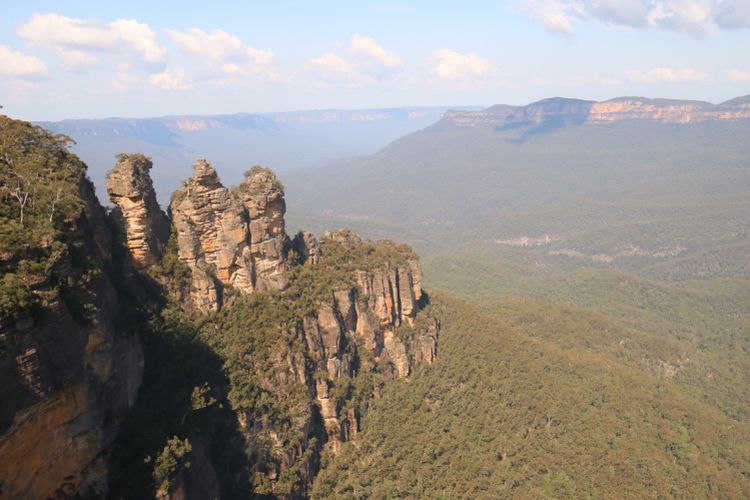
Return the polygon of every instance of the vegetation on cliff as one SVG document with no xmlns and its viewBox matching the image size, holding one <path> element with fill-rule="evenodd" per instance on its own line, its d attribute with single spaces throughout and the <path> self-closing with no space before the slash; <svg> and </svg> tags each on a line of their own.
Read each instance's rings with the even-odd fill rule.
<svg viewBox="0 0 750 500">
<path fill-rule="evenodd" d="M 86 299 L 79 294 L 81 280 L 85 280 L 85 273 L 97 271 L 90 268 L 86 254 L 76 251 L 77 239 L 83 228 L 77 226 L 85 208 L 85 201 L 80 198 L 80 184 L 87 182 L 85 165 L 67 149 L 72 140 L 65 136 L 53 134 L 29 123 L 0 116 L 0 263 L 2 274 L 0 281 L 0 316 L 5 323 L 36 305 L 45 305 L 45 294 L 63 291 L 66 299 L 77 303 L 75 308 L 81 315 L 85 314 Z"/>
<path fill-rule="evenodd" d="M 143 335 L 146 369 L 139 402 L 123 426 L 113 452 L 112 494 L 128 498 L 148 496 L 158 487 L 167 491 L 179 473 L 179 465 L 190 461 L 192 451 L 185 443 L 199 436 L 209 443 L 210 460 L 215 466 L 222 494 L 238 498 L 252 494 L 301 495 L 318 469 L 317 459 L 326 438 L 323 430 L 311 415 L 316 402 L 305 377 L 313 381 L 329 376 L 318 370 L 310 352 L 304 329 L 305 318 L 314 317 L 322 305 L 334 302 L 334 291 L 357 286 L 353 275 L 358 269 L 371 273 L 400 267 L 415 256 L 409 247 L 387 241 L 365 242 L 345 231 L 320 240 L 319 260 L 312 266 L 294 252 L 290 255 L 289 286 L 283 291 L 256 292 L 246 297 L 228 287 L 226 292 L 232 296 L 231 305 L 211 314 L 188 314 L 180 310 L 179 300 L 191 273 L 177 258 L 174 236 L 170 241 L 165 256 L 148 271 L 155 280 L 167 286 L 172 302 L 159 313 L 152 313 Z M 352 334 L 346 341 L 350 354 L 359 360 L 352 376 L 343 376 L 332 381 L 331 395 L 341 414 L 348 408 L 364 415 L 375 392 L 394 374 L 387 356 L 379 364 Z M 410 329 L 420 328 L 422 320 Z"/>
<path fill-rule="evenodd" d="M 644 351 L 639 334 L 616 320 L 572 306 L 547 304 L 527 299 L 518 299 L 489 306 L 471 305 L 445 295 L 433 293 L 433 304 L 442 320 L 441 353 L 435 364 L 421 369 L 407 380 L 389 385 L 366 418 L 365 431 L 322 469 L 313 490 L 313 498 L 494 498 L 505 497 L 560 498 L 644 497 L 739 498 L 749 493 L 750 429 L 745 420 L 734 420 L 709 404 L 687 395 L 666 372 L 644 367 L 645 357 L 664 354 Z"/>
</svg>

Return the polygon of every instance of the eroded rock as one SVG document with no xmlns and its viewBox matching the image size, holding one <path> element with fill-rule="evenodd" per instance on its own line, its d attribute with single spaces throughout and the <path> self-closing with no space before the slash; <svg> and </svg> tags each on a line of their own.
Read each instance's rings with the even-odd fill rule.
<svg viewBox="0 0 750 500">
<path fill-rule="evenodd" d="M 170 229 L 169 220 L 158 204 L 149 171 L 152 167 L 151 159 L 141 154 L 120 154 L 116 165 L 107 175 L 107 190 L 111 201 L 116 205 L 126 238 L 126 244 L 138 268 L 145 268 L 157 262 L 163 254 L 169 237 Z"/>
</svg>

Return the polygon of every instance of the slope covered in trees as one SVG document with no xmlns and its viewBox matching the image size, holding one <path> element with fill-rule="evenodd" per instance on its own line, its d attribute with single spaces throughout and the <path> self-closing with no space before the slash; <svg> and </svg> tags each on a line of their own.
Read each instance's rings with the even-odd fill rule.
<svg viewBox="0 0 750 500">
<path fill-rule="evenodd" d="M 367 431 L 324 467 L 312 493 L 316 498 L 381 498 L 404 497 L 463 498 L 634 498 L 653 497 L 738 498 L 750 493 L 750 456 L 748 419 L 734 420 L 716 408 L 685 393 L 659 360 L 672 354 L 668 341 L 663 345 L 613 319 L 572 306 L 558 306 L 521 298 L 492 306 L 471 305 L 448 296 L 433 294 L 433 304 L 443 319 L 441 355 L 435 365 L 420 370 L 413 378 L 388 388 L 366 420 Z"/>
</svg>

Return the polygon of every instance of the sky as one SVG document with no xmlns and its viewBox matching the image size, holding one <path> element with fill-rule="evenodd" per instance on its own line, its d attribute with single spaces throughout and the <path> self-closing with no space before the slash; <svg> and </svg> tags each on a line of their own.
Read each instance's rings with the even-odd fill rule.
<svg viewBox="0 0 750 500">
<path fill-rule="evenodd" d="M 28 120 L 58 120 L 67 118 L 140 117 L 186 114 L 287 111 L 309 109 L 522 104 L 553 96 L 603 100 L 622 95 L 706 100 L 715 103 L 750 93 L 750 0 L 499 0 L 427 1 L 307 0 L 179 2 L 168 0 L 113 2 L 108 1 L 4 1 L 0 23 L 0 104 L 7 115 Z"/>
</svg>

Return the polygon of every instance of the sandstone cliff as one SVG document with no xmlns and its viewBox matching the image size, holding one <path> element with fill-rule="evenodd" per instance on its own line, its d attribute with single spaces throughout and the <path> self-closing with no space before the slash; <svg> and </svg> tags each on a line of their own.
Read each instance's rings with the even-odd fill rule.
<svg viewBox="0 0 750 500">
<path fill-rule="evenodd" d="M 713 121 L 733 121 L 750 119 L 750 99 L 746 96 L 716 105 L 700 101 L 681 101 L 661 99 L 648 99 L 636 97 L 620 97 L 602 102 L 560 98 L 545 99 L 525 106 L 497 105 L 481 111 L 449 111 L 444 114 L 441 126 L 476 127 L 515 127 L 527 125 L 535 125 L 555 121 L 560 122 L 602 124 L 624 121 L 639 121 L 659 123 L 686 124 Z"/>
<path fill-rule="evenodd" d="M 416 257 L 408 247 L 388 242 L 370 243 L 345 230 L 325 234 L 320 241 L 308 233 L 300 235 L 293 241 L 298 254 L 311 256 L 291 266 L 293 273 L 282 301 L 290 300 L 295 313 L 280 326 L 279 341 L 269 355 L 262 355 L 248 364 L 260 386 L 270 399 L 287 402 L 278 411 L 287 416 L 273 423 L 258 421 L 257 404 L 236 404 L 235 408 L 252 448 L 267 459 L 257 464 L 255 485 L 257 493 L 271 493 L 284 498 L 304 497 L 311 480 L 317 472 L 321 454 L 338 453 L 345 442 L 354 439 L 360 430 L 360 418 L 388 380 L 409 375 L 418 365 L 431 363 L 436 355 L 439 323 L 425 308 L 427 300 L 421 288 L 421 270 Z M 257 305 L 268 310 L 279 306 L 263 302 Z"/>
<path fill-rule="evenodd" d="M 192 275 L 192 288 L 190 298 L 198 309 L 204 311 L 217 310 L 223 305 L 222 285 L 230 285 L 243 293 L 251 293 L 254 288 L 253 281 L 254 269 L 249 244 L 249 234 L 246 214 L 243 207 L 230 190 L 222 185 L 214 168 L 206 160 L 198 160 L 195 165 L 193 177 L 185 182 L 184 187 L 174 193 L 170 206 L 170 211 L 177 236 L 179 258 L 190 268 Z"/>
<path fill-rule="evenodd" d="M 242 293 L 249 294 L 256 290 L 280 290 L 286 286 L 285 257 L 287 238 L 284 227 L 285 206 L 283 188 L 271 171 L 257 166 L 248 172 L 243 183 L 233 191 L 222 185 L 214 168 L 206 160 L 197 160 L 194 176 L 186 182 L 184 187 L 174 193 L 170 207 L 173 223 L 177 232 L 179 257 L 192 271 L 191 300 L 197 309 L 203 311 L 216 311 L 222 307 L 224 287 L 229 286 Z"/>
<path fill-rule="evenodd" d="M 256 166 L 249 170 L 240 186 L 230 190 L 222 185 L 214 168 L 204 160 L 197 161 L 193 177 L 173 195 L 170 211 L 177 238 L 176 257 L 191 270 L 189 299 L 197 311 L 223 313 L 200 335 L 224 359 L 229 375 L 229 388 L 220 392 L 235 415 L 245 440 L 254 491 L 286 498 L 303 497 L 319 467 L 321 453 L 335 453 L 359 432 L 360 416 L 388 379 L 408 376 L 416 366 L 433 362 L 437 350 L 438 321 L 423 310 L 427 301 L 421 287 L 421 272 L 418 260 L 408 247 L 388 242 L 371 243 L 346 230 L 328 233 L 320 240 L 304 231 L 291 240 L 285 234 L 283 188 L 271 170 Z M 185 498 L 195 494 L 197 470 L 177 472 L 172 483 L 160 490 L 163 498 Z M 204 454 L 196 459 L 204 471 L 212 471 Z"/>
<path fill-rule="evenodd" d="M 343 229 L 318 238 L 304 231 L 291 240 L 285 233 L 283 187 L 271 170 L 253 166 L 236 189 L 224 188 L 214 168 L 205 160 L 196 161 L 194 174 L 172 198 L 168 217 L 159 208 L 149 174 L 151 162 L 141 154 L 121 155 L 108 178 L 108 193 L 115 206 L 110 218 L 97 201 L 83 164 L 66 150 L 64 140 L 45 135 L 72 175 L 41 190 L 33 213 L 23 213 L 23 206 L 12 205 L 12 180 L 0 178 L 4 222 L 21 232 L 33 221 L 34 228 L 25 239 L 0 240 L 0 267 L 10 288 L 0 287 L 0 373 L 2 377 L 0 417 L 0 492 L 10 498 L 42 498 L 81 495 L 172 499 L 240 496 L 269 494 L 281 498 L 305 498 L 325 453 L 336 453 L 360 431 L 360 418 L 388 380 L 410 375 L 418 365 L 431 363 L 436 355 L 439 321 L 430 314 L 417 256 L 406 246 L 387 241 L 370 243 Z"/>
<path fill-rule="evenodd" d="M 130 155 L 120 154 L 116 166 L 107 175 L 107 189 L 110 199 L 118 208 L 112 215 L 122 220 L 127 246 L 137 267 L 145 268 L 157 262 L 163 254 L 169 237 L 170 223 L 158 204 L 149 173 L 152 164 L 149 158 L 138 154 Z"/>
<path fill-rule="evenodd" d="M 85 167 L 67 149 L 63 141 L 25 123 L 0 117 L 0 135 L 3 157 L 0 161 L 0 199 L 3 204 L 0 225 L 23 234 L 23 240 L 1 239 L 0 266 L 4 307 L 10 297 L 23 297 L 0 315 L 0 496 L 4 499 L 64 498 L 75 494 L 105 495 L 107 485 L 106 453 L 120 422 L 136 400 L 143 367 L 142 351 L 136 333 L 122 320 L 127 309 L 118 285 L 117 263 L 113 261 L 113 239 L 91 183 L 85 178 Z M 35 202 L 22 218 L 7 196 L 8 174 L 39 181 L 29 190 Z M 12 144 L 25 144 L 24 150 L 16 150 Z"/>
</svg>

